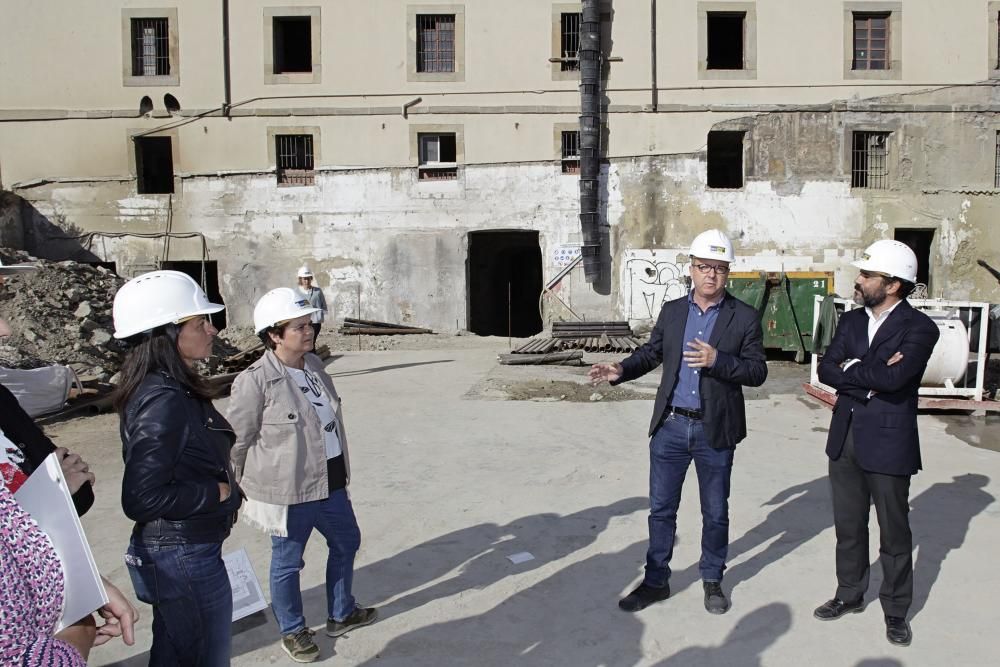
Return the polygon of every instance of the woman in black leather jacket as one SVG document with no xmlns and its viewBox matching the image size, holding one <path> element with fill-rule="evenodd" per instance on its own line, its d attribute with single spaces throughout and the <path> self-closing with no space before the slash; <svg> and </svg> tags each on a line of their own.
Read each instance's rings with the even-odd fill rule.
<svg viewBox="0 0 1000 667">
<path fill-rule="evenodd" d="M 175 271 L 156 271 L 134 278 L 119 290 L 114 303 L 115 337 L 133 344 L 124 364 L 115 404 L 120 415 L 125 468 L 122 485 L 122 505 L 127 516 L 136 522 L 125 559 L 139 600 L 153 605 L 153 639 L 149 665 L 195 665 L 202 667 L 230 664 L 232 593 L 221 552 L 222 542 L 229 534 L 241 502 L 240 490 L 234 483 L 228 455 L 235 438 L 230 425 L 212 404 L 213 393 L 192 365 L 209 356 L 216 332 L 207 315 L 223 310 L 223 306 L 210 303 L 201 288 L 190 277 Z"/>
</svg>

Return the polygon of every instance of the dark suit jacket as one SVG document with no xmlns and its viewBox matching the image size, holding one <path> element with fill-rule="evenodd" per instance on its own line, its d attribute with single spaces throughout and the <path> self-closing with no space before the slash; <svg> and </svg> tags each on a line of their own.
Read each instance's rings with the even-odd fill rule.
<svg viewBox="0 0 1000 667">
<path fill-rule="evenodd" d="M 917 422 L 918 390 L 928 361 L 940 334 L 937 326 L 928 316 L 912 307 L 904 299 L 890 314 L 880 327 L 869 347 L 867 330 L 869 318 L 864 308 L 848 311 L 841 317 L 832 342 L 818 366 L 819 379 L 837 390 L 838 398 L 833 412 L 826 451 L 831 460 L 839 458 L 850 427 L 854 438 L 855 456 L 861 468 L 870 472 L 898 475 L 912 475 L 921 468 Z M 903 354 L 903 360 L 889 367 L 886 362 L 897 351 Z M 840 365 L 849 358 L 861 360 L 844 371 Z M 869 399 L 869 391 L 877 392 Z"/>
<path fill-rule="evenodd" d="M 25 459 L 19 466 L 29 477 L 56 447 L 23 409 L 13 394 L 4 386 L 0 384 L 0 427 L 7 438 L 19 447 Z M 93 489 L 91 483 L 85 483 L 72 497 L 79 515 L 83 515 L 94 503 Z"/>
<path fill-rule="evenodd" d="M 759 313 L 748 305 L 726 293 L 708 343 L 717 349 L 717 358 L 713 368 L 701 371 L 699 383 L 704 413 L 703 420 L 709 444 L 716 449 L 732 448 L 746 436 L 746 424 L 742 385 L 761 386 L 768 375 Z M 683 336 L 689 310 L 688 295 L 663 304 L 650 339 L 622 361 L 623 375 L 615 384 L 638 378 L 662 364 L 662 378 L 658 389 L 649 431 L 652 437 L 670 404 L 685 350 Z"/>
</svg>

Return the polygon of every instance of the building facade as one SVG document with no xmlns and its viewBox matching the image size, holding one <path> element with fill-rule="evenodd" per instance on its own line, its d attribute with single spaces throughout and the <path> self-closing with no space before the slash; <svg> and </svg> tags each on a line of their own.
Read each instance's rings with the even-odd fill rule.
<svg viewBox="0 0 1000 667">
<path fill-rule="evenodd" d="M 931 296 L 994 301 L 995 280 L 974 263 L 979 257 L 1000 266 L 1000 237 L 993 230 L 1000 184 L 1000 45 L 1000 2 L 912 0 L 759 0 L 751 2 L 602 0 L 601 175 L 602 277 L 591 285 L 575 267 L 539 305 L 539 290 L 579 253 L 579 2 L 469 0 L 444 4 L 383 0 L 216 0 L 134 1 L 56 0 L 45 3 L 8 3 L 0 34 L 0 185 L 6 190 L 3 240 L 48 258 L 111 262 L 124 277 L 163 266 L 199 273 L 227 304 L 230 323 L 248 324 L 255 299 L 274 286 L 290 284 L 299 265 L 310 264 L 335 314 L 479 333 L 533 334 L 550 318 L 650 319 L 663 299 L 682 293 L 683 251 L 695 234 L 711 226 L 725 229 L 738 241 L 738 270 L 834 272 L 837 292 L 849 294 L 854 274 L 848 265 L 871 240 L 896 237 L 916 247 Z"/>
</svg>

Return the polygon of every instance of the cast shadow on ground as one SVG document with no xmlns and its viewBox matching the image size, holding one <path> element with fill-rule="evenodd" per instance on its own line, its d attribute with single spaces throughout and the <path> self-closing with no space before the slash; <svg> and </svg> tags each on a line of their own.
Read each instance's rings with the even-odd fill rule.
<svg viewBox="0 0 1000 667">
<path fill-rule="evenodd" d="M 399 364 L 391 365 L 348 371 L 329 373 L 332 378 L 347 377 L 381 372 L 433 364 L 450 363 L 455 360 L 450 359 L 437 360 Z"/>
<path fill-rule="evenodd" d="M 559 561 L 592 544 L 613 518 L 649 509 L 646 497 L 634 497 L 621 500 L 607 506 L 595 506 L 564 516 L 552 513 L 530 515 L 504 525 L 485 523 L 457 530 L 422 543 L 393 556 L 358 568 L 355 573 L 353 587 L 355 595 L 361 604 L 378 606 L 381 619 L 412 611 L 436 600 L 488 587 L 504 579 Z M 268 612 L 268 627 L 233 636 L 233 656 L 238 656 L 277 642 L 278 632 Z M 327 618 L 325 584 L 321 581 L 303 591 L 303 606 L 308 624 L 315 626 Z M 608 597 L 598 603 L 617 611 L 615 601 L 626 581 L 622 579 L 621 586 L 607 593 Z M 535 559 L 518 565 L 512 564 L 505 556 L 524 551 L 530 552 Z M 629 571 L 622 564 L 624 556 L 616 559 L 616 581 Z M 328 654 L 327 641 L 320 641 L 324 656 Z M 585 579 L 574 586 L 589 589 Z M 314 533 L 310 540 L 324 540 L 319 533 Z M 269 563 L 258 563 L 257 568 L 267 568 Z M 563 611 L 574 609 L 568 604 Z"/>
<path fill-rule="evenodd" d="M 911 620 L 922 611 L 939 576 L 944 562 L 950 552 L 961 547 L 964 542 L 973 518 L 982 512 L 996 499 L 983 489 L 991 480 L 985 475 L 971 473 L 952 477 L 952 482 L 937 482 L 911 500 L 910 523 L 916 555 L 914 561 L 914 596 L 910 611 Z M 871 564 L 872 583 L 868 590 L 877 592 L 882 580 L 881 568 L 877 559 Z"/>
<path fill-rule="evenodd" d="M 378 656 L 361 664 L 367 667 L 401 667 L 418 663 L 447 665 L 467 664 L 479 667 L 549 667 L 556 664 L 589 667 L 636 664 L 641 660 L 644 625 L 639 615 L 620 612 L 615 601 L 628 580 L 624 563 L 643 554 L 646 542 L 640 541 L 614 553 L 601 553 L 571 564 L 532 586 L 519 590 L 484 612 L 467 617 L 423 626 L 392 639 L 378 652 Z"/>
<path fill-rule="evenodd" d="M 781 603 L 772 603 L 748 613 L 738 621 L 720 646 L 698 646 L 686 648 L 656 664 L 656 667 L 758 667 L 763 664 L 761 659 L 764 652 L 791 628 L 791 611 L 788 605 Z"/>
<path fill-rule="evenodd" d="M 778 561 L 803 544 L 814 538 L 832 525 L 832 510 L 829 481 L 826 475 L 807 482 L 794 485 L 778 493 L 762 506 L 775 506 L 761 522 L 730 543 L 727 561 L 732 563 L 742 554 L 751 552 L 763 544 L 770 542 L 766 548 L 745 561 L 737 563 L 726 570 L 724 577 L 727 588 L 731 590 L 760 573 L 765 567 Z M 697 561 L 682 570 L 673 572 L 669 581 L 674 595 L 702 579 Z M 695 507 L 689 507 L 687 511 L 697 511 L 698 498 L 691 498 L 687 504 L 694 503 Z M 700 541 L 700 534 L 686 536 L 693 541 Z M 682 499 L 681 512 L 685 511 L 685 504 Z"/>
</svg>

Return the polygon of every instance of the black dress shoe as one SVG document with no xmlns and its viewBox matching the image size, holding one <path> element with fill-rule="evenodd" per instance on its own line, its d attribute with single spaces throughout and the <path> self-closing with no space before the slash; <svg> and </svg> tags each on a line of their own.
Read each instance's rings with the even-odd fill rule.
<svg viewBox="0 0 1000 667">
<path fill-rule="evenodd" d="M 636 612 L 641 610 L 656 602 L 664 600 L 668 598 L 670 594 L 669 585 L 660 588 L 656 588 L 642 583 L 626 596 L 619 601 L 618 605 L 621 610 L 629 612 Z"/>
<path fill-rule="evenodd" d="M 814 612 L 814 617 L 821 620 L 834 620 L 848 613 L 858 613 L 863 611 L 863 599 L 850 603 L 835 597 L 817 608 Z"/>
<path fill-rule="evenodd" d="M 904 617 L 889 616 L 885 615 L 886 629 L 886 636 L 889 642 L 895 645 L 902 646 L 910 646 L 912 639 L 912 630 Z"/>
</svg>

